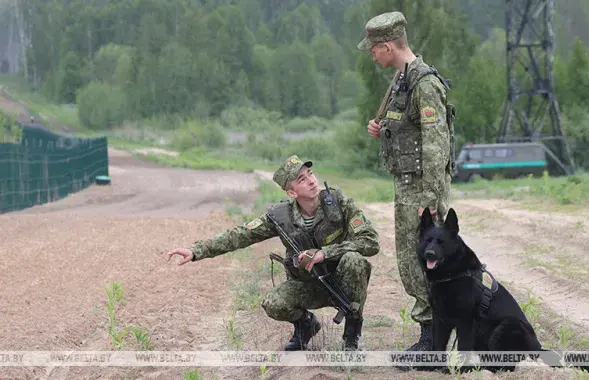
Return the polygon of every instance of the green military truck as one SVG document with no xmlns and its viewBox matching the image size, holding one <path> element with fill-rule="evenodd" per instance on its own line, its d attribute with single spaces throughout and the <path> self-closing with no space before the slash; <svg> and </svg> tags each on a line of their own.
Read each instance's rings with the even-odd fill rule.
<svg viewBox="0 0 589 380">
<path fill-rule="evenodd" d="M 543 143 L 525 142 L 523 143 L 470 144 L 464 145 L 456 161 L 453 176 L 453 181 L 460 182 L 470 182 L 478 176 L 490 180 L 495 176 L 499 176 L 503 178 L 521 178 L 526 177 L 530 174 L 534 176 L 541 176 L 545 170 L 550 172 L 548 158 L 552 156 Z"/>
</svg>

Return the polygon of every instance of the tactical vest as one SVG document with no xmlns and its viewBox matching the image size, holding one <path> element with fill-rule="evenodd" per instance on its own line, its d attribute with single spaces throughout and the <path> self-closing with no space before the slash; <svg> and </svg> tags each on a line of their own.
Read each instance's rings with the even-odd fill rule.
<svg viewBox="0 0 589 380">
<path fill-rule="evenodd" d="M 298 246 L 304 250 L 313 249 L 319 249 L 324 246 L 343 242 L 347 234 L 347 225 L 345 222 L 343 213 L 335 195 L 329 196 L 324 189 L 319 193 L 320 205 L 325 217 L 315 225 L 312 230 L 308 232 L 303 226 L 294 225 L 292 218 L 292 211 L 293 203 L 284 201 L 271 207 L 268 212 L 277 222 L 287 235 L 296 242 Z M 281 237 L 280 238 L 287 249 L 286 252 L 286 258 L 291 258 L 299 253 L 290 248 L 288 243 Z"/>
<path fill-rule="evenodd" d="M 411 107 L 411 99 L 412 91 L 422 78 L 428 75 L 434 75 L 443 83 L 448 91 L 451 87 L 450 82 L 441 76 L 436 69 L 426 64 L 420 64 L 406 75 L 401 73 L 393 88 L 386 107 L 387 111 L 382 120 L 380 135 L 381 151 L 384 166 L 387 171 L 400 179 L 403 183 L 408 184 L 422 177 L 422 142 L 420 114 Z M 450 174 L 454 165 L 454 132 L 455 108 L 454 104 L 446 103 L 446 119 L 450 134 L 450 158 L 446 169 Z"/>
</svg>

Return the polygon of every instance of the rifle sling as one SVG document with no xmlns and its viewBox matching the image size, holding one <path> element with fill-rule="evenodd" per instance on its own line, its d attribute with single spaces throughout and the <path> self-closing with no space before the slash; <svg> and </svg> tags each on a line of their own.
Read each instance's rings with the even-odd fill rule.
<svg viewBox="0 0 589 380">
<path fill-rule="evenodd" d="M 378 123 L 380 121 L 385 108 L 386 108 L 387 102 L 392 92 L 393 87 L 395 82 L 395 78 L 394 76 L 384 96 L 381 101 L 381 103 L 377 112 L 375 120 Z"/>
</svg>

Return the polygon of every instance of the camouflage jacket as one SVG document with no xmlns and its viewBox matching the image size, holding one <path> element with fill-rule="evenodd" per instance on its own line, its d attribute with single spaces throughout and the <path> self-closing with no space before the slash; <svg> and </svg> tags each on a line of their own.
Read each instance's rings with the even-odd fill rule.
<svg viewBox="0 0 589 380">
<path fill-rule="evenodd" d="M 378 234 L 364 214 L 354 203 L 353 199 L 346 197 L 338 189 L 332 189 L 341 207 L 345 222 L 348 226 L 347 234 L 341 243 L 334 243 L 320 247 L 326 259 L 337 259 L 347 252 L 355 251 L 364 256 L 372 256 L 378 253 L 380 248 Z M 194 254 L 193 261 L 205 258 L 211 258 L 229 252 L 244 248 L 271 238 L 280 236 L 277 231 L 267 218 L 267 214 L 264 214 L 247 223 L 227 230 L 210 239 L 195 242 L 190 249 Z M 291 216 L 294 224 L 304 228 L 304 222 L 297 203 L 293 200 L 289 200 L 292 212 Z M 320 206 L 315 216 L 314 225 L 320 222 L 324 216 Z"/>
<path fill-rule="evenodd" d="M 446 189 L 451 157 L 451 133 L 447 117 L 447 88 L 436 75 L 425 75 L 417 81 L 413 80 L 421 70 L 428 67 L 423 61 L 420 55 L 409 64 L 407 69 L 408 75 L 407 79 L 410 90 L 407 101 L 403 98 L 403 91 L 393 92 L 387 101 L 387 112 L 382 116 L 381 145 L 386 167 L 395 177 L 396 202 L 404 204 L 414 204 L 423 207 L 437 208 L 437 203 Z M 393 78 L 396 83 L 395 89 L 399 88 L 401 73 L 397 72 Z"/>
</svg>

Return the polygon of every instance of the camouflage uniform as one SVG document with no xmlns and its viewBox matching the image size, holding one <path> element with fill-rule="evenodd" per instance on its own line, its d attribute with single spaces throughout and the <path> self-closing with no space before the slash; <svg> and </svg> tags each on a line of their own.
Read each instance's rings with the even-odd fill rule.
<svg viewBox="0 0 589 380">
<path fill-rule="evenodd" d="M 339 204 L 342 218 L 333 226 L 328 225 L 332 218 L 330 208 L 323 204 L 325 189 L 319 195 L 321 202 L 314 219 L 310 232 L 306 231 L 304 221 L 296 201 L 290 200 L 270 207 L 267 213 L 256 218 L 250 222 L 226 231 L 208 240 L 196 242 L 190 249 L 194 254 L 193 261 L 210 258 L 279 236 L 275 227 L 268 219 L 268 214 L 273 213 L 278 209 L 282 210 L 292 231 L 286 233 L 304 249 L 319 249 L 326 255 L 323 262 L 351 301 L 357 303 L 360 307 L 357 314 L 361 318 L 372 266 L 364 257 L 376 255 L 379 250 L 378 235 L 371 223 L 354 203 L 352 199 L 344 196 L 340 190 L 330 188 L 332 194 Z M 261 303 L 268 316 L 276 320 L 295 322 L 305 315 L 307 309 L 314 309 L 330 306 L 329 297 L 319 281 L 306 271 L 291 266 L 287 281 L 272 289 Z M 274 175 L 274 181 L 284 189 L 289 181 L 293 179 L 304 165 L 309 167 L 313 164 L 309 161 L 304 163 L 295 155 L 287 159 Z M 290 252 L 287 247 L 287 257 L 296 255 L 300 252 Z M 317 233 L 324 230 L 329 232 Z"/>
<path fill-rule="evenodd" d="M 417 239 L 417 231 L 419 223 L 418 209 L 427 207 L 437 210 L 438 222 L 442 221 L 448 209 L 450 192 L 453 136 L 454 106 L 447 103 L 448 83 L 431 67 L 424 63 L 420 55 L 414 61 L 408 63 L 406 73 L 396 72 L 377 117 L 381 122 L 380 140 L 381 144 L 381 152 L 386 170 L 393 175 L 395 187 L 395 228 L 396 254 L 400 276 L 407 293 L 417 299 L 411 314 L 415 322 L 430 323 L 432 318 L 424 275 L 416 257 Z M 358 45 L 359 50 L 369 50 L 375 43 L 395 40 L 405 33 L 406 20 L 400 12 L 391 12 L 377 16 L 369 21 L 366 26 L 366 36 Z"/>
</svg>

